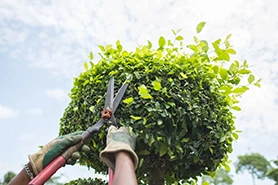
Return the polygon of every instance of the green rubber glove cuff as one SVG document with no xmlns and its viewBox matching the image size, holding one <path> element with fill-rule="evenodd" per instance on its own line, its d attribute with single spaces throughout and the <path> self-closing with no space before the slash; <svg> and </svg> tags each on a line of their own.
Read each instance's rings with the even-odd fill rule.
<svg viewBox="0 0 278 185">
<path fill-rule="evenodd" d="M 55 139 L 54 139 L 48 143 L 36 153 L 31 155 L 29 153 L 28 157 L 30 161 L 30 163 L 35 174 L 36 176 L 44 168 L 53 160 L 64 152 L 68 148 L 81 142 L 82 138 L 81 134 L 82 136 L 83 131 L 78 131 L 80 132 L 75 132 L 67 135 L 61 136 Z"/>
</svg>

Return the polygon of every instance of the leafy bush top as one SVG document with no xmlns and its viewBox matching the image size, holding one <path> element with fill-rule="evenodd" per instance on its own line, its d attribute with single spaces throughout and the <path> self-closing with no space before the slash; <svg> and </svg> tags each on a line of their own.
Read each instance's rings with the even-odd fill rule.
<svg viewBox="0 0 278 185">
<path fill-rule="evenodd" d="M 237 132 L 234 123 L 234 117 L 231 110 L 241 110 L 237 105 L 239 97 L 249 88 L 245 85 L 241 85 L 242 79 L 247 80 L 249 84 L 259 85 L 260 80 L 256 81 L 249 68 L 247 62 L 230 61 L 230 55 L 237 53 L 230 45 L 229 41 L 230 35 L 223 41 L 219 39 L 212 43 L 212 48 L 206 40 L 200 40 L 194 35 L 194 44 L 190 44 L 184 47 L 183 38 L 178 31 L 174 31 L 175 41 L 167 40 L 160 36 L 158 43 L 159 47 L 154 49 L 151 42 L 138 48 L 134 51 L 125 51 L 118 40 L 115 45 L 99 46 L 101 59 L 97 63 L 93 63 L 93 53 L 89 55 L 91 67 L 85 62 L 84 66 L 86 70 L 74 79 L 74 84 L 70 95 L 71 101 L 65 111 L 60 123 L 60 134 L 64 134 L 78 130 L 85 130 L 99 119 L 103 108 L 107 83 L 112 75 L 115 79 L 115 92 L 122 84 L 130 74 L 132 78 L 123 100 L 115 114 L 118 125 L 131 126 L 137 136 L 136 151 L 140 160 L 137 176 L 139 181 L 146 183 L 153 170 L 160 169 L 167 184 L 190 178 L 195 178 L 199 175 L 213 172 L 221 164 L 228 169 L 227 160 L 227 153 L 232 153 L 232 142 L 238 138 Z M 105 128 L 97 135 L 93 136 L 93 140 L 88 143 L 91 148 L 91 155 L 81 157 L 80 163 L 92 168 L 101 173 L 106 173 L 107 169 L 98 158 L 99 153 L 105 146 Z M 197 27 L 197 32 L 200 32 L 205 23 L 200 23 Z"/>
<path fill-rule="evenodd" d="M 90 178 L 84 179 L 86 178 L 78 178 L 80 179 L 73 180 L 65 184 L 66 185 L 107 185 L 107 181 L 106 181 L 102 179 L 96 178 L 97 179 Z"/>
</svg>

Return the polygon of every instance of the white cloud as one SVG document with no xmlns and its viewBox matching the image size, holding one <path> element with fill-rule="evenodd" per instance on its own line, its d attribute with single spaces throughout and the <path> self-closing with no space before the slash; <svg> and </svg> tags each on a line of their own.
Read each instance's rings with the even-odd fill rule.
<svg viewBox="0 0 278 185">
<path fill-rule="evenodd" d="M 51 90 L 47 90 L 46 93 L 47 96 L 53 99 L 55 99 L 59 101 L 62 101 L 67 99 L 68 97 L 64 90 L 60 89 L 55 89 Z"/>
<path fill-rule="evenodd" d="M 27 114 L 28 114 L 36 116 L 39 116 L 43 114 L 43 110 L 39 108 L 34 108 L 29 110 L 28 109 Z"/>
<path fill-rule="evenodd" d="M 0 119 L 8 119 L 16 117 L 18 115 L 18 111 L 16 110 L 12 110 L 14 109 L 4 106 L 0 105 Z"/>
<path fill-rule="evenodd" d="M 93 50 L 95 54 L 99 51 L 96 46 L 100 44 L 112 43 L 117 40 L 121 40 L 125 48 L 134 48 L 138 44 L 146 43 L 147 39 L 155 43 L 160 35 L 165 35 L 172 39 L 171 29 L 183 29 L 184 37 L 190 42 L 195 31 L 195 27 L 199 21 L 207 21 L 205 32 L 198 35 L 208 37 L 211 39 L 216 39 L 220 36 L 224 36 L 230 33 L 236 34 L 233 40 L 238 48 L 244 51 L 240 54 L 253 60 L 252 55 L 256 54 L 259 48 L 273 46 L 277 45 L 277 39 L 275 19 L 273 17 L 278 17 L 277 12 L 275 8 L 278 3 L 274 0 L 262 1 L 258 0 L 254 1 L 243 1 L 237 0 L 224 2 L 220 0 L 206 1 L 201 0 L 193 1 L 170 0 L 164 1 L 138 1 L 134 0 L 128 1 L 84 1 L 72 0 L 71 3 L 64 3 L 57 1 L 51 1 L 48 3 L 33 3 L 31 4 L 27 1 L 3 0 L 3 5 L 0 9 L 0 23 L 1 29 L 0 48 L 5 48 L 11 46 L 15 47 L 11 51 L 10 55 L 27 58 L 31 66 L 47 70 L 56 75 L 61 75 L 70 78 L 77 75 L 82 70 L 83 63 L 88 53 Z M 273 30 L 273 34 L 268 32 Z M 264 26 L 268 26 L 267 30 Z M 23 44 L 23 41 L 28 42 Z M 34 27 L 38 29 L 31 29 Z"/>
</svg>

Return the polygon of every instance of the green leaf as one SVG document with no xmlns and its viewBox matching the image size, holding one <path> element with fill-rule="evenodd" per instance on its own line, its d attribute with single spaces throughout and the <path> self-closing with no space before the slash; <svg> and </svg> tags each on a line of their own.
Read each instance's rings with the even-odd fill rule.
<svg viewBox="0 0 278 185">
<path fill-rule="evenodd" d="M 152 145 L 155 141 L 154 136 L 153 138 L 153 134 L 151 138 L 148 142 L 148 145 L 151 146 L 152 146 Z"/>
<path fill-rule="evenodd" d="M 187 143 L 190 139 L 191 138 L 184 138 L 180 141 L 183 143 Z"/>
<path fill-rule="evenodd" d="M 123 48 L 122 45 L 117 45 L 117 48 L 119 52 L 121 52 Z"/>
<path fill-rule="evenodd" d="M 95 111 L 95 107 L 93 106 L 92 106 L 88 109 L 92 112 L 94 112 Z"/>
<path fill-rule="evenodd" d="M 230 48 L 226 50 L 227 53 L 232 54 L 236 54 L 236 51 L 234 49 Z"/>
<path fill-rule="evenodd" d="M 184 152 L 181 146 L 177 145 L 175 145 L 176 149 L 181 153 L 185 153 Z"/>
<path fill-rule="evenodd" d="M 230 58 L 228 53 L 226 52 L 220 52 L 218 55 L 217 60 L 231 61 L 230 60 Z"/>
<path fill-rule="evenodd" d="M 130 117 L 136 121 L 141 119 L 141 117 L 139 116 L 135 116 L 131 115 Z"/>
<path fill-rule="evenodd" d="M 210 147 L 209 146 L 209 150 L 212 155 L 214 152 L 212 148 Z"/>
<path fill-rule="evenodd" d="M 138 155 L 146 155 L 150 154 L 150 152 L 146 150 L 142 150 L 138 152 Z"/>
<path fill-rule="evenodd" d="M 171 40 L 168 40 L 168 46 L 174 46 L 174 45 Z"/>
<path fill-rule="evenodd" d="M 258 79 L 256 83 L 254 83 L 255 86 L 260 87 L 261 87 L 260 83 L 262 79 L 259 79 L 259 81 Z"/>
<path fill-rule="evenodd" d="M 84 62 L 84 67 L 86 70 L 87 72 L 88 70 L 88 66 L 87 62 Z"/>
<path fill-rule="evenodd" d="M 168 146 L 164 143 L 161 142 L 159 148 L 159 153 L 160 157 L 166 154 L 167 152 Z"/>
<path fill-rule="evenodd" d="M 183 37 L 181 36 L 177 36 L 176 39 L 176 40 L 180 41 L 183 40 Z"/>
<path fill-rule="evenodd" d="M 162 55 L 162 51 L 160 50 L 156 52 L 158 53 L 157 54 L 158 58 L 160 58 L 164 55 Z"/>
<path fill-rule="evenodd" d="M 120 42 L 120 40 L 117 40 L 116 42 L 116 46 L 121 45 Z"/>
<path fill-rule="evenodd" d="M 226 140 L 226 136 L 224 136 L 220 138 L 220 143 L 224 142 Z"/>
<path fill-rule="evenodd" d="M 198 24 L 196 28 L 197 33 L 200 33 L 205 25 L 206 23 L 207 22 L 202 22 Z"/>
<path fill-rule="evenodd" d="M 159 91 L 161 88 L 161 86 L 160 82 L 156 81 L 153 81 L 152 84 L 154 86 L 154 90 Z"/>
<path fill-rule="evenodd" d="M 160 119 L 157 120 L 157 125 L 162 125 L 163 123 L 164 122 Z"/>
<path fill-rule="evenodd" d="M 201 40 L 199 44 L 197 45 L 201 47 L 204 52 L 207 52 L 209 50 L 209 46 L 207 41 L 205 40 Z"/>
<path fill-rule="evenodd" d="M 123 51 L 122 54 L 124 57 L 128 57 L 129 55 L 130 54 L 126 51 Z"/>
<path fill-rule="evenodd" d="M 92 68 L 96 65 L 94 63 L 90 61 L 90 64 Z"/>
<path fill-rule="evenodd" d="M 230 167 L 228 165 L 224 165 L 225 170 L 228 172 L 230 172 Z"/>
<path fill-rule="evenodd" d="M 255 78 L 254 75 L 250 74 L 248 78 L 248 82 L 250 85 L 253 81 L 254 83 Z"/>
<path fill-rule="evenodd" d="M 232 135 L 237 141 L 238 137 L 239 137 L 237 133 L 232 133 Z"/>
<path fill-rule="evenodd" d="M 240 74 L 250 74 L 251 72 L 251 71 L 246 69 L 242 69 L 237 72 Z"/>
<path fill-rule="evenodd" d="M 221 39 L 217 39 L 214 43 L 216 43 L 218 46 L 221 42 Z"/>
<path fill-rule="evenodd" d="M 262 86 L 258 83 L 254 83 L 254 85 L 260 88 Z"/>
<path fill-rule="evenodd" d="M 243 87 L 234 88 L 236 89 L 232 90 L 233 93 L 241 95 L 242 94 L 248 90 L 249 88 L 245 86 L 241 86 Z"/>
<path fill-rule="evenodd" d="M 237 72 L 238 68 L 234 63 L 232 63 L 229 68 L 229 71 L 233 74 L 235 74 Z"/>
<path fill-rule="evenodd" d="M 134 100 L 133 97 L 129 97 L 131 98 L 127 98 L 122 101 L 127 104 L 132 104 L 133 100 Z"/>
<path fill-rule="evenodd" d="M 143 164 L 144 160 L 144 158 L 141 158 L 139 163 L 139 167 L 140 169 Z"/>
<path fill-rule="evenodd" d="M 219 90 L 223 90 L 226 94 L 230 94 L 231 91 L 233 87 L 228 85 L 224 85 L 220 87 Z"/>
<path fill-rule="evenodd" d="M 234 106 L 230 108 L 232 108 L 232 109 L 237 111 L 241 111 L 241 108 L 237 106 Z"/>
<path fill-rule="evenodd" d="M 152 48 L 152 44 L 148 39 L 148 49 L 151 49 Z"/>
<path fill-rule="evenodd" d="M 225 42 L 229 40 L 232 35 L 233 34 L 229 34 L 229 36 L 228 34 L 225 40 Z"/>
<path fill-rule="evenodd" d="M 198 43 L 199 40 L 198 39 L 195 35 L 193 38 L 194 38 L 195 43 Z"/>
<path fill-rule="evenodd" d="M 92 52 L 90 52 L 89 57 L 90 60 L 93 60 L 94 57 Z"/>
<path fill-rule="evenodd" d="M 226 48 L 229 48 L 231 46 L 229 42 L 228 41 L 224 41 Z"/>
<path fill-rule="evenodd" d="M 207 182 L 202 182 L 202 185 L 209 185 L 209 183 Z"/>
<path fill-rule="evenodd" d="M 218 56 L 220 54 L 222 50 L 221 50 L 217 41 L 219 40 L 216 41 L 212 43 L 212 44 L 215 50 L 215 52 Z"/>
<path fill-rule="evenodd" d="M 139 94 L 141 98 L 146 99 L 152 99 L 152 97 L 149 93 L 147 87 L 144 85 L 142 85 L 138 87 L 139 91 Z"/>
<path fill-rule="evenodd" d="M 226 80 L 228 76 L 227 75 L 227 70 L 223 68 L 220 68 L 220 75 L 223 80 Z"/>
<path fill-rule="evenodd" d="M 85 86 L 91 81 L 87 80 L 82 84 Z"/>
<path fill-rule="evenodd" d="M 73 110 L 75 112 L 79 111 L 78 110 L 78 107 L 74 107 Z"/>
<path fill-rule="evenodd" d="M 197 47 L 194 45 L 188 45 L 186 46 L 195 52 L 197 52 Z"/>
<path fill-rule="evenodd" d="M 97 46 L 102 50 L 100 51 L 105 51 L 105 50 L 104 46 L 100 45 Z"/>
<path fill-rule="evenodd" d="M 188 78 L 187 75 L 182 72 L 179 74 L 183 77 L 181 78 L 187 79 Z"/>
<path fill-rule="evenodd" d="M 160 47 L 164 47 L 166 43 L 165 39 L 162 35 L 159 39 L 159 45 Z"/>
<path fill-rule="evenodd" d="M 219 68 L 216 64 L 214 67 L 213 65 L 213 69 L 212 67 L 214 73 L 217 74 L 218 74 Z"/>
</svg>

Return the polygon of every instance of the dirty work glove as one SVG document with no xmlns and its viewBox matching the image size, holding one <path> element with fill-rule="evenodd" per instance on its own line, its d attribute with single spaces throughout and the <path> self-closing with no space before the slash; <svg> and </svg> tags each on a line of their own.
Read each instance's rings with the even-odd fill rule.
<svg viewBox="0 0 278 185">
<path fill-rule="evenodd" d="M 100 153 L 100 157 L 103 162 L 114 171 L 115 167 L 115 153 L 121 151 L 125 151 L 129 153 L 133 160 L 134 165 L 135 169 L 137 168 L 138 164 L 138 158 L 135 152 L 134 153 L 136 139 L 134 133 L 130 133 L 128 128 L 126 127 L 122 127 L 118 129 L 114 126 L 113 125 L 109 127 L 108 131 L 106 144 L 107 144 L 106 148 Z"/>
<path fill-rule="evenodd" d="M 71 164 L 71 165 L 75 164 L 76 160 L 80 158 L 80 151 L 87 153 L 90 151 L 89 147 L 85 145 L 81 142 L 82 140 L 82 136 L 83 131 L 80 131 L 61 136 L 57 137 L 59 138 L 54 139 L 41 148 L 37 153 L 30 155 L 29 153 L 28 157 L 30 161 L 34 174 L 37 175 L 53 160 L 64 152 L 70 147 L 78 144 L 80 145 L 84 145 L 78 150 L 77 148 L 67 152 L 67 157 L 65 158 L 68 158 L 66 164 Z"/>
</svg>

